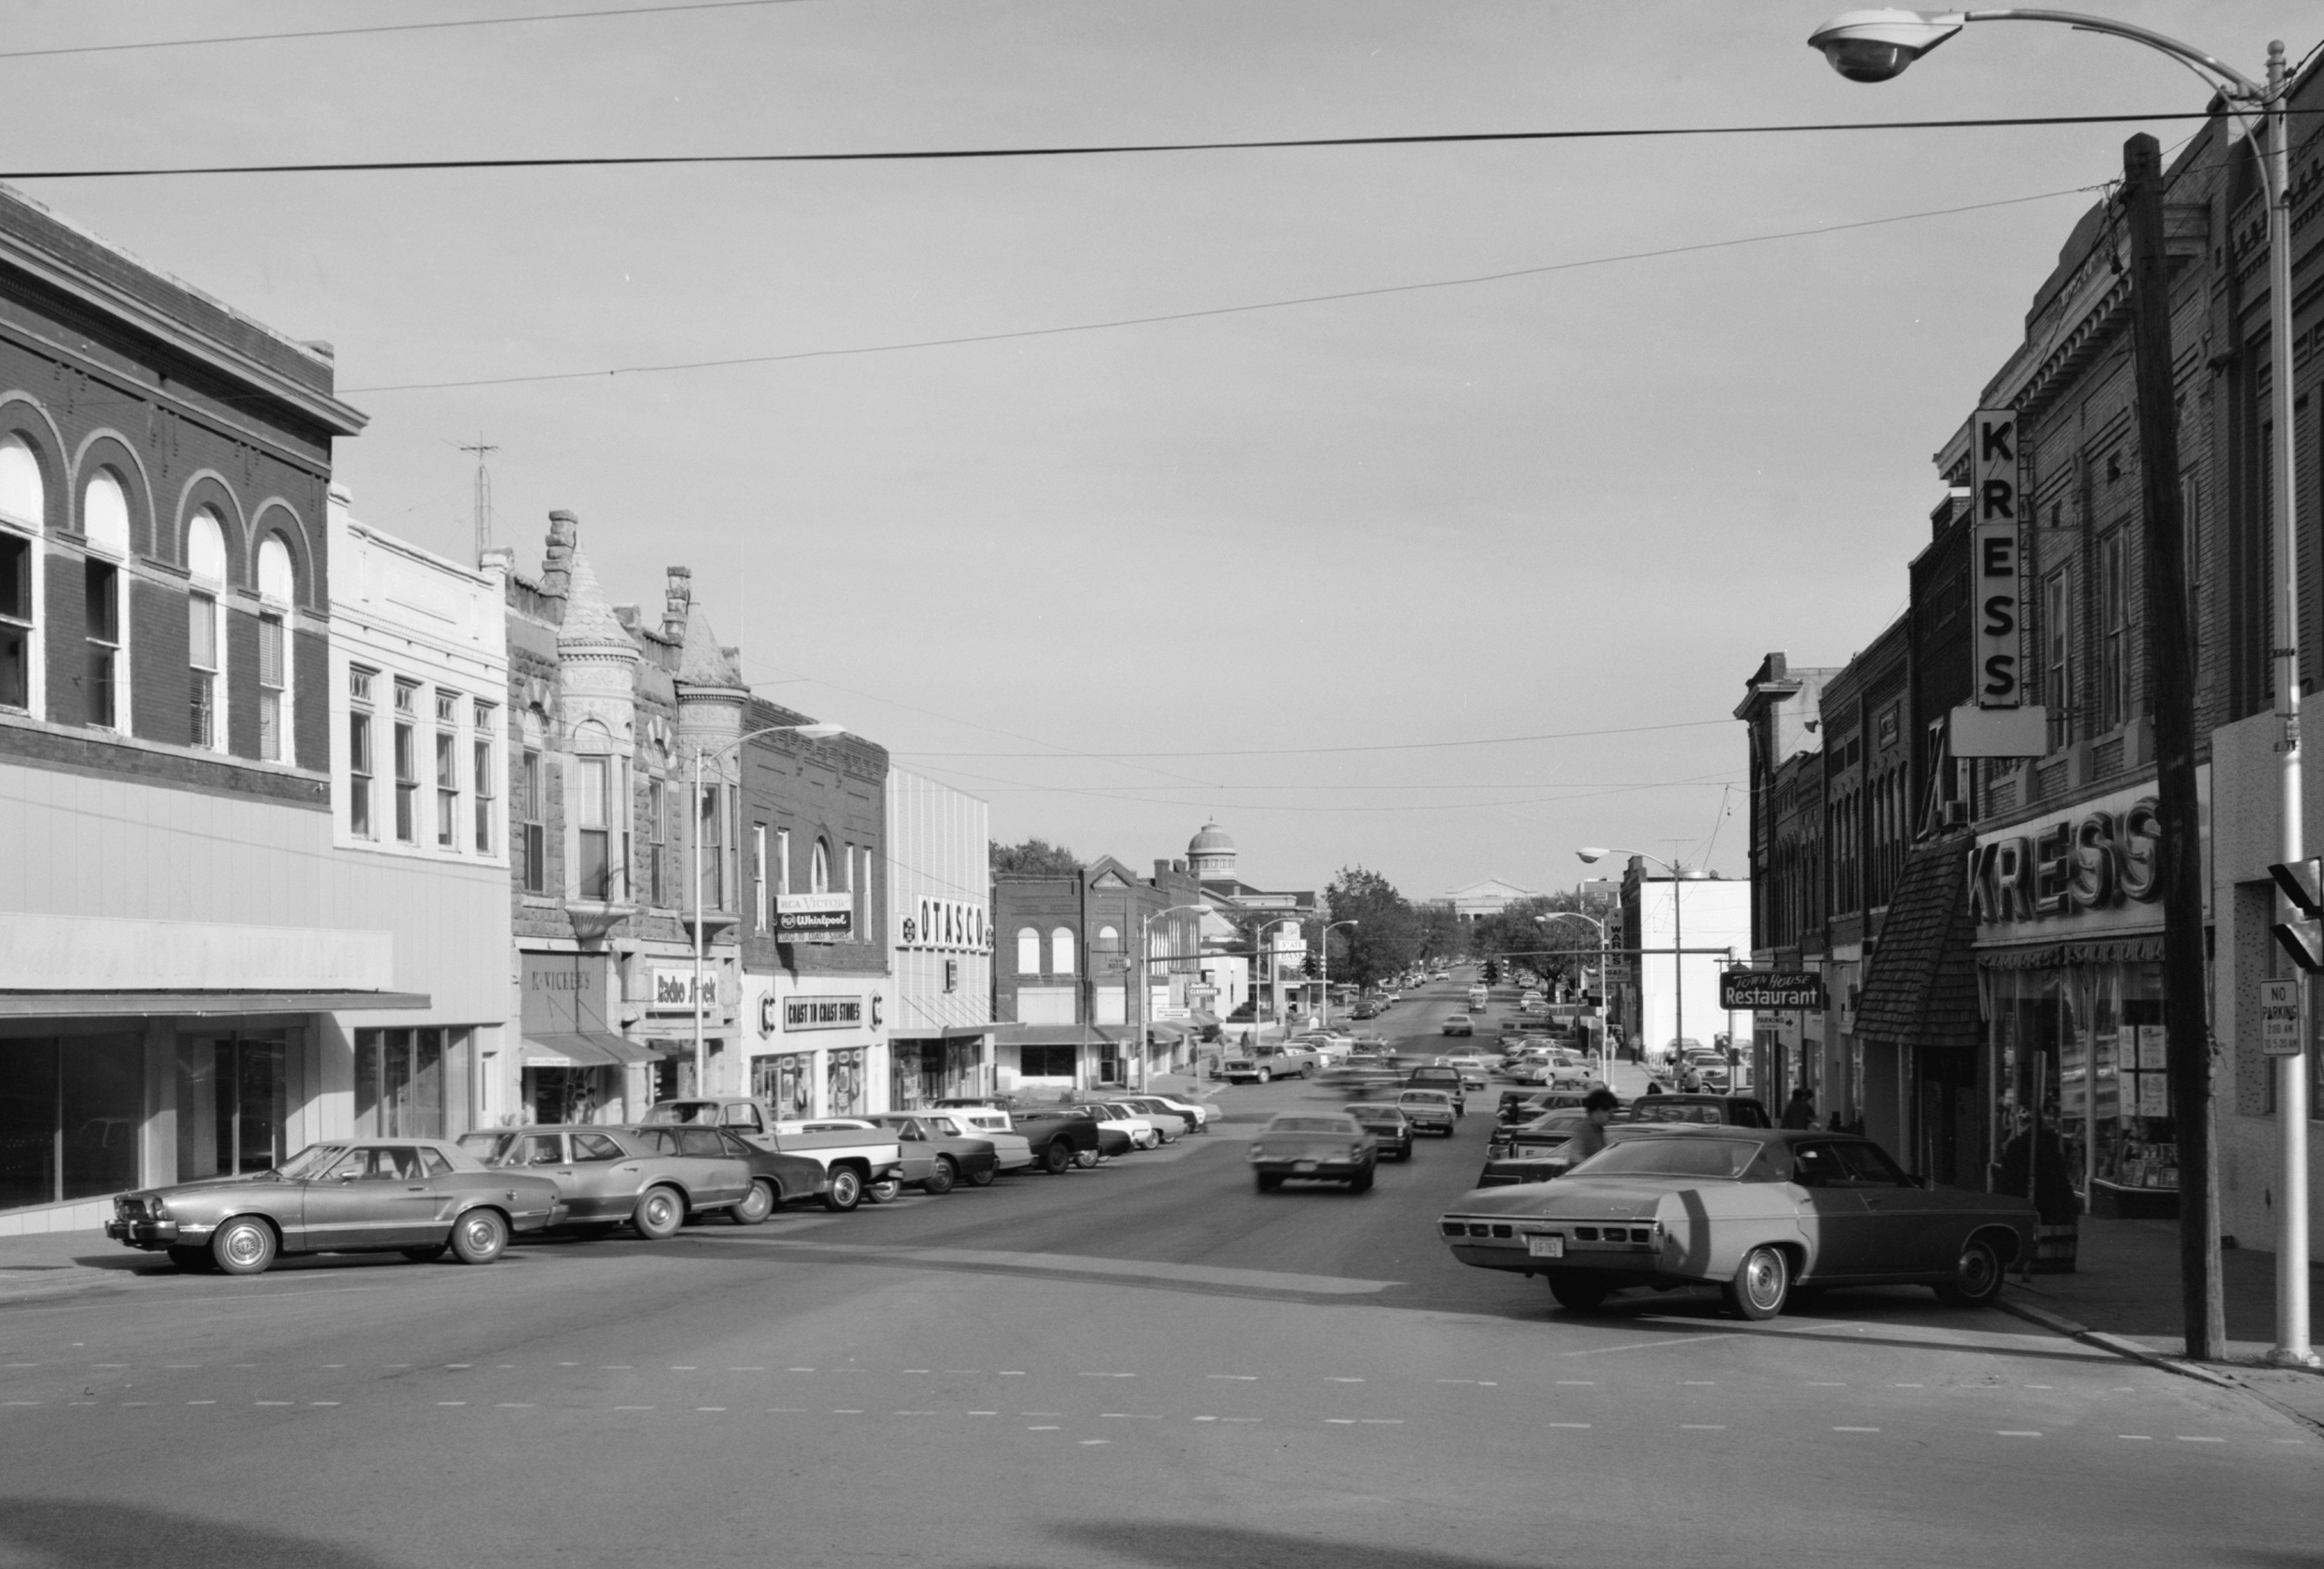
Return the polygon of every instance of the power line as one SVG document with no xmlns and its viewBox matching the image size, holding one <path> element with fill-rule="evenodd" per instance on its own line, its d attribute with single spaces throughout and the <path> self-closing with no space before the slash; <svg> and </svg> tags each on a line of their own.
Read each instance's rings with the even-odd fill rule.
<svg viewBox="0 0 2324 1569">
<path fill-rule="evenodd" d="M 1575 270 L 1830 234 L 2024 204 L 2099 190 L 2101 186 L 2084 186 L 2020 197 L 1808 228 L 1729 238 L 1462 276 L 1115 318 L 899 342 L 573 371 L 341 388 L 347 397 L 427 390 L 454 390 L 725 368 L 958 346 L 1156 325 L 1436 290 L 1467 287 Z"/>
<path fill-rule="evenodd" d="M 558 21 L 754 8 L 799 3 L 803 0 L 687 0 L 678 4 L 352 27 L 132 42 L 115 43 L 0 51 L 0 60 L 59 57 L 375 34 L 403 33 Z"/>
<path fill-rule="evenodd" d="M 763 153 L 656 154 L 329 161 L 291 163 L 100 167 L 0 171 L 3 180 L 119 179 L 266 174 L 415 172 L 713 165 L 991 161 L 1209 152 L 1536 143 L 1545 142 L 2152 123 L 2213 118 L 2208 110 L 2162 113 L 1947 118 L 1943 119 L 1694 126 L 1597 127 L 1536 131 L 1480 132 L 1125 143 L 1035 144 L 1005 147 Z M 2324 114 L 2324 109 L 2291 109 L 2292 115 Z"/>
<path fill-rule="evenodd" d="M 1351 745 L 1222 750 L 1198 749 L 1136 752 L 1076 752 L 1072 756 L 1094 759 L 1192 758 L 1312 755 L 1429 750 L 1534 743 L 1652 733 L 1733 724 L 1732 718 L 1714 719 L 1558 733 L 1428 742 Z M 1035 759 L 1058 761 L 1056 753 L 896 751 L 891 755 L 905 758 Z"/>
</svg>

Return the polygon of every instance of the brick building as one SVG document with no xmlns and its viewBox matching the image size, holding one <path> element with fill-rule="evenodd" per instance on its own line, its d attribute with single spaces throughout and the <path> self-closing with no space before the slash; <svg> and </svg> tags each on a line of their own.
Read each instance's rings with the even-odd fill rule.
<svg viewBox="0 0 2324 1569">
<path fill-rule="evenodd" d="M 130 1185 L 256 1168 L 346 1124 L 353 1065 L 333 1011 L 418 1006 L 398 913 L 428 898 L 429 868 L 348 864 L 335 856 L 327 684 L 332 556 L 326 518 L 333 441 L 358 432 L 364 418 L 335 396 L 328 347 L 295 341 L 150 268 L 15 193 L 0 189 L 0 1231 L 94 1223 L 106 1195 Z"/>
</svg>

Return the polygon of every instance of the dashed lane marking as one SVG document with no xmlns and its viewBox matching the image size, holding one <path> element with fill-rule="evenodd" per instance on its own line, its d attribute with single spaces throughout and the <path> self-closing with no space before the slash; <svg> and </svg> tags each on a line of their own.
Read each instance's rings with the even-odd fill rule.
<svg viewBox="0 0 2324 1569">
<path fill-rule="evenodd" d="M 1109 1444 L 1112 1441 L 1106 1439 L 1085 1439 L 1078 1442 L 1084 1446 L 1104 1444 Z"/>
<path fill-rule="evenodd" d="M 2193 1443 L 2225 1443 L 2225 1439 L 2221 1437 L 2176 1435 L 2177 1441 Z"/>
<path fill-rule="evenodd" d="M 1108 1413 L 1100 1413 L 1101 1418 L 1144 1420 L 1163 1420 L 1164 1417 L 1157 1414 Z"/>
<path fill-rule="evenodd" d="M 654 1406 L 647 1405 L 625 1405 L 613 1407 L 615 1411 L 650 1411 L 654 1409 Z"/>
<path fill-rule="evenodd" d="M 1876 1434 L 1881 1431 L 1878 1427 L 1868 1426 L 1839 1426 L 1832 1428 L 1833 1432 L 1857 1434 Z"/>
<path fill-rule="evenodd" d="M 2153 1441 L 2151 1435 L 2144 1435 L 2121 1434 L 2116 1435 L 2118 1439 L 2129 1441 Z"/>
<path fill-rule="evenodd" d="M 1681 1430 L 1702 1431 L 1725 1431 L 1725 1425 L 1703 1424 L 1680 1424 Z"/>
<path fill-rule="evenodd" d="M 964 1414 L 973 1417 L 987 1417 L 998 1415 L 997 1411 L 988 1410 L 971 1410 Z"/>
<path fill-rule="evenodd" d="M 1211 1380 L 1235 1381 L 1257 1381 L 1259 1375 L 1245 1375 L 1212 1373 L 1204 1376 Z"/>
<path fill-rule="evenodd" d="M 1061 1430 L 1059 1426 L 1056 1425 L 1036 1426 L 1028 1426 L 1028 1431 L 1056 1431 Z"/>
<path fill-rule="evenodd" d="M 495 1408 L 535 1408 L 535 1404 L 528 1402 L 501 1402 L 496 1404 Z"/>
<path fill-rule="evenodd" d="M 253 1403 L 260 1407 L 288 1407 L 295 1405 L 295 1401 L 281 1400 L 257 1400 Z"/>
<path fill-rule="evenodd" d="M 832 1413 L 835 1415 L 853 1415 L 865 1414 L 862 1408 L 835 1408 Z"/>
<path fill-rule="evenodd" d="M 695 1408 L 697 1413 L 724 1413 L 729 1408 L 723 1407 L 698 1407 Z"/>
<path fill-rule="evenodd" d="M 2042 1432 L 2027 1430 L 1997 1430 L 1996 1436 L 2024 1438 L 2039 1438 L 2043 1436 Z"/>
<path fill-rule="evenodd" d="M 1592 1424 L 1581 1422 L 1553 1422 L 1545 1425 L 1553 1428 L 1573 1429 L 1589 1429 Z"/>
</svg>

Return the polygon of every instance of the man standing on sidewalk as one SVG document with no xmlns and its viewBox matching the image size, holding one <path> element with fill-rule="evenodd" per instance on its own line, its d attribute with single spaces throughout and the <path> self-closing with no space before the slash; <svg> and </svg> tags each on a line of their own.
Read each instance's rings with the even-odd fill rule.
<svg viewBox="0 0 2324 1569">
<path fill-rule="evenodd" d="M 1816 1121 L 1814 1101 L 1812 1091 L 1803 1084 L 1795 1087 L 1782 1114 L 1780 1126 L 1787 1130 L 1812 1130 Z"/>
</svg>

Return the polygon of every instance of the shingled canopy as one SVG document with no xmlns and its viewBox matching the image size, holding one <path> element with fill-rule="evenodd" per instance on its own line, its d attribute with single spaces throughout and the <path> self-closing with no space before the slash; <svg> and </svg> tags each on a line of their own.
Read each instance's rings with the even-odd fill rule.
<svg viewBox="0 0 2324 1569">
<path fill-rule="evenodd" d="M 1965 828 L 1941 834 L 1914 845 L 1894 891 L 1857 1007 L 1856 1035 L 1868 1044 L 1973 1051 L 1982 1041 L 1967 875 L 1972 836 Z"/>
</svg>

